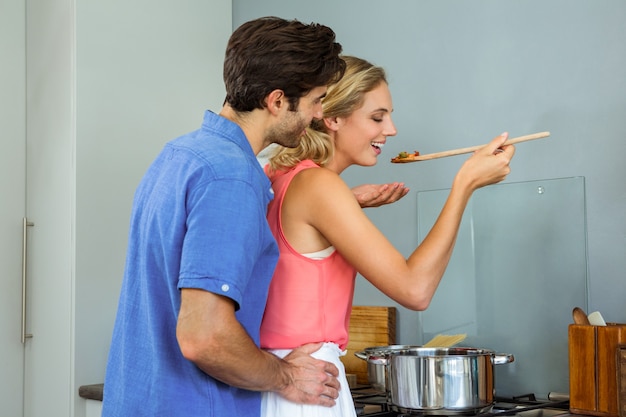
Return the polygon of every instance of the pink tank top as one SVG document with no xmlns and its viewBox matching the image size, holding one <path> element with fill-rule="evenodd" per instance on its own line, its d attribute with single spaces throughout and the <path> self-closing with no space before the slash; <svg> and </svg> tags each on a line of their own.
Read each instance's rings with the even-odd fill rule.
<svg viewBox="0 0 626 417">
<path fill-rule="evenodd" d="M 275 195 L 274 200 L 269 204 L 267 216 L 269 225 L 277 241 L 280 253 L 279 258 L 269 290 L 267 303 L 261 327 L 260 339 L 262 348 L 273 349 L 283 349 L 294 348 L 310 342 L 335 342 L 344 350 L 348 342 L 348 329 L 355 283 L 356 270 L 336 251 L 324 259 L 316 260 L 305 257 L 294 250 L 285 238 L 280 220 L 282 205 L 287 188 L 296 174 L 305 169 L 320 168 L 313 161 L 305 160 L 289 171 L 275 173 L 270 177 Z"/>
</svg>

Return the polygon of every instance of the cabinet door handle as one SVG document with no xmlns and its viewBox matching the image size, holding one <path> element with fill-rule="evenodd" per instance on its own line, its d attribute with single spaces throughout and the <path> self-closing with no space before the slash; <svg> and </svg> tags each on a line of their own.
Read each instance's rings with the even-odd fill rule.
<svg viewBox="0 0 626 417">
<path fill-rule="evenodd" d="M 23 234 L 22 257 L 22 305 L 21 328 L 21 343 L 24 344 L 25 343 L 25 339 L 34 337 L 32 336 L 34 335 L 26 333 L 26 305 L 27 296 L 26 298 L 27 285 L 27 228 L 34 225 L 34 223 L 28 221 L 26 217 L 23 217 Z"/>
</svg>

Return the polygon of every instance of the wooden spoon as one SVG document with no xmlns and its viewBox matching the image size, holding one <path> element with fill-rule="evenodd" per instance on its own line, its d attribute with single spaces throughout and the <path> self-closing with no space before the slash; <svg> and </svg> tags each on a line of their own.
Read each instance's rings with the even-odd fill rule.
<svg viewBox="0 0 626 417">
<path fill-rule="evenodd" d="M 401 158 L 399 156 L 391 159 L 391 163 L 406 163 L 429 160 L 463 154 L 470 153 L 480 149 L 486 145 L 486 144 L 474 146 L 428 154 L 420 155 L 409 154 L 407 157 Z M 522 142 L 549 137 L 551 133 L 546 131 L 514 138 L 506 140 L 503 145 L 510 145 Z"/>
<path fill-rule="evenodd" d="M 575 307 L 572 312 L 574 323 L 578 325 L 590 325 L 587 315 L 584 310 L 578 307 Z"/>
</svg>

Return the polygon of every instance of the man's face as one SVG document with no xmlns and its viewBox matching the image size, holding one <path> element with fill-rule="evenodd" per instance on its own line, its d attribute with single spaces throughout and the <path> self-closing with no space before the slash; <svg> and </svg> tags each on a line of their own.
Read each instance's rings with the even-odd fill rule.
<svg viewBox="0 0 626 417">
<path fill-rule="evenodd" d="M 284 108 L 281 121 L 269 132 L 268 139 L 270 143 L 276 143 L 282 146 L 293 148 L 298 146 L 302 137 L 305 133 L 305 130 L 310 124 L 313 119 L 320 119 L 322 116 L 322 108 L 321 99 L 326 95 L 327 88 L 325 87 L 317 87 L 313 89 L 306 95 L 300 98 L 297 109 L 294 111 L 288 109 L 288 105 Z"/>
</svg>

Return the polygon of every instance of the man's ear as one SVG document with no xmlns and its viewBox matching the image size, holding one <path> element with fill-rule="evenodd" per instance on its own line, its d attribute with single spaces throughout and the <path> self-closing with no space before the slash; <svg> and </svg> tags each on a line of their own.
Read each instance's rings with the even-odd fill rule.
<svg viewBox="0 0 626 417">
<path fill-rule="evenodd" d="M 325 125 L 329 130 L 336 131 L 338 130 L 341 122 L 340 121 L 338 117 L 328 117 L 323 119 Z"/>
<path fill-rule="evenodd" d="M 283 91 L 279 89 L 277 89 L 270 92 L 266 98 L 266 103 L 268 111 L 275 115 L 279 113 L 283 108 L 288 107 L 288 101 Z"/>
</svg>

